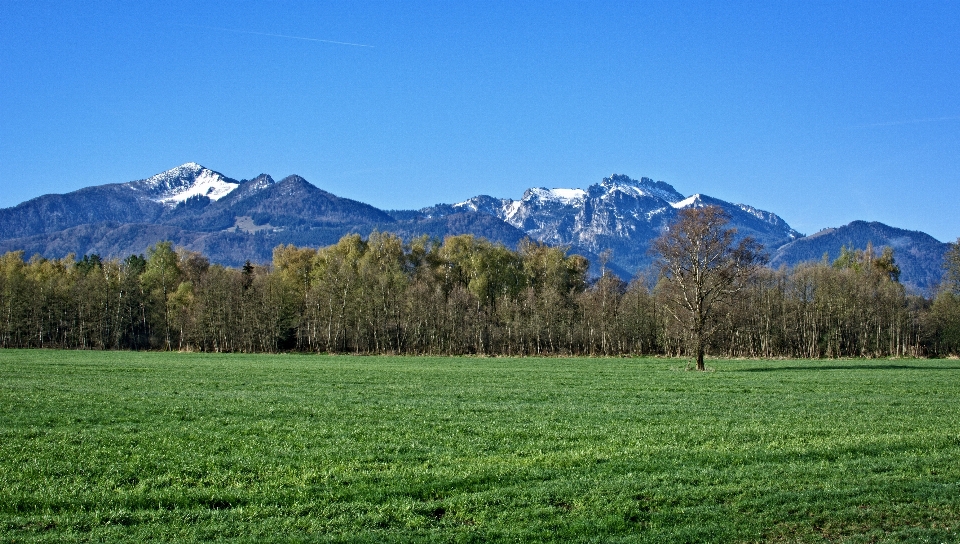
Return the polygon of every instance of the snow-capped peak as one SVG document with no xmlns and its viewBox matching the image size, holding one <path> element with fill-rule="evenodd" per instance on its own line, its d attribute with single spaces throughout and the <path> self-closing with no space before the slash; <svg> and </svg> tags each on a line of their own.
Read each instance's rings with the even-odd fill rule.
<svg viewBox="0 0 960 544">
<path fill-rule="evenodd" d="M 692 207 L 703 207 L 702 194 L 695 194 L 677 202 L 671 203 L 671 206 L 675 208 L 680 209 Z"/>
<path fill-rule="evenodd" d="M 540 187 L 541 188 L 531 188 L 526 191 L 523 197 L 524 202 L 535 199 L 542 201 L 557 202 L 566 205 L 573 204 L 586 198 L 587 192 L 582 189 L 576 188 L 558 188 L 548 189 Z"/>
<path fill-rule="evenodd" d="M 171 207 L 192 197 L 199 196 L 205 196 L 213 200 L 217 200 L 227 195 L 239 186 L 237 182 L 225 178 L 222 174 L 208 169 L 194 162 L 189 162 L 146 179 L 128 184 L 132 189 L 145 193 L 148 198 Z"/>
<path fill-rule="evenodd" d="M 628 176 L 620 174 L 614 174 L 604 179 L 600 183 L 591 187 L 590 191 L 591 195 L 621 193 L 636 197 L 651 197 L 658 198 L 670 203 L 675 203 L 683 199 L 683 195 L 677 192 L 671 185 L 661 181 L 655 181 L 650 178 L 644 177 L 639 180 L 632 179 Z"/>
</svg>

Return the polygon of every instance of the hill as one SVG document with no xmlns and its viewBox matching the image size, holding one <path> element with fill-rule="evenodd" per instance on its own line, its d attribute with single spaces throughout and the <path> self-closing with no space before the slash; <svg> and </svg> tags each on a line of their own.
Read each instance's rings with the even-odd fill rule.
<svg viewBox="0 0 960 544">
<path fill-rule="evenodd" d="M 879 252 L 885 247 L 893 248 L 895 260 L 901 271 L 901 282 L 917 291 L 928 293 L 938 285 L 943 275 L 941 265 L 949 245 L 941 242 L 923 232 L 900 229 L 877 222 L 854 221 L 841 227 L 827 229 L 793 241 L 779 248 L 771 257 L 770 267 L 793 266 L 801 262 L 822 260 L 824 256 L 831 261 L 838 257 L 843 246 L 849 249 L 865 249 L 869 243 Z"/>
</svg>

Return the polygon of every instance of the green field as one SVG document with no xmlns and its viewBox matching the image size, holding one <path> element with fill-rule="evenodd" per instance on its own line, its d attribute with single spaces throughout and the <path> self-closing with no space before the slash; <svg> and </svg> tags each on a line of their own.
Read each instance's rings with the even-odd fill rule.
<svg viewBox="0 0 960 544">
<path fill-rule="evenodd" d="M 960 360 L 708 361 L 713 373 L 684 372 L 684 361 L 665 359 L 518 359 L 167 354 L 118 352 L 0 351 L 0 540 L 8 542 L 179 540 L 406 542 L 412 541 L 781 542 L 960 542 Z"/>
</svg>

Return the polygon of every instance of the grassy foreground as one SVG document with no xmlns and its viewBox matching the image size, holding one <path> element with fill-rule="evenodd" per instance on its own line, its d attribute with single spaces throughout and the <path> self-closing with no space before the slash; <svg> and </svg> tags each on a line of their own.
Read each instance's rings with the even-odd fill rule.
<svg viewBox="0 0 960 544">
<path fill-rule="evenodd" d="M 406 542 L 413 541 L 781 542 L 960 542 L 960 362 L 947 360 L 845 361 L 709 361 L 714 373 L 683 372 L 683 361 L 647 359 L 505 359 L 164 354 L 116 352 L 0 351 L 0 540 L 12 542 L 179 540 Z"/>
</svg>

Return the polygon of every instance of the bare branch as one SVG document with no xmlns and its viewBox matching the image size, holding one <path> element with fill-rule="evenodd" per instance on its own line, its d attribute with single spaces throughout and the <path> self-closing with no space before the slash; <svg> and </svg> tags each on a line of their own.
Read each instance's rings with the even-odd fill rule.
<svg viewBox="0 0 960 544">
<path fill-rule="evenodd" d="M 677 321 L 688 330 L 694 343 L 693 350 L 696 355 L 698 370 L 705 370 L 703 359 L 707 343 L 717 328 L 715 321 L 716 309 L 726 303 L 743 288 L 746 282 L 768 259 L 760 244 L 748 236 L 736 242 L 736 229 L 727 227 L 730 218 L 720 207 L 703 207 L 680 210 L 678 219 L 667 231 L 653 242 L 650 250 L 658 256 L 664 288 L 671 291 L 667 298 L 671 303 L 671 312 Z"/>
</svg>

